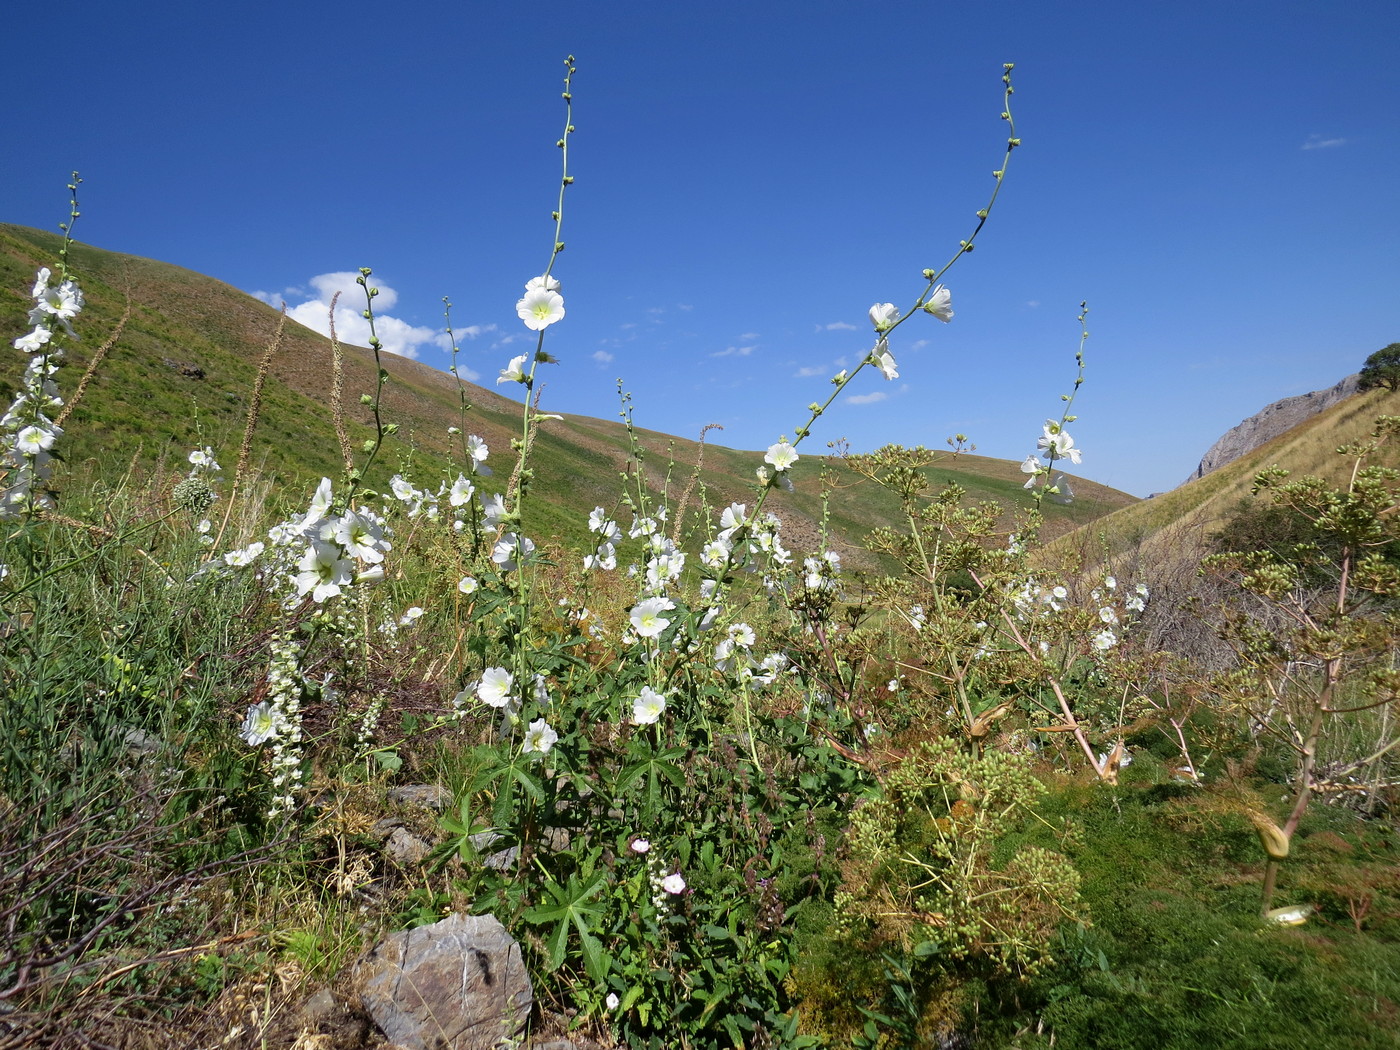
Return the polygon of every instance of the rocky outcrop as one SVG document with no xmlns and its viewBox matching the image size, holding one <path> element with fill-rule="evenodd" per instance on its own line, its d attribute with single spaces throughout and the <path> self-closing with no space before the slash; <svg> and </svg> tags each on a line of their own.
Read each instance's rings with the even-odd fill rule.
<svg viewBox="0 0 1400 1050">
<path fill-rule="evenodd" d="M 1230 430 L 1209 449 L 1194 472 L 1184 483 L 1198 479 L 1262 445 L 1358 391 L 1358 375 L 1351 375 L 1330 388 L 1276 401 Z"/>
</svg>

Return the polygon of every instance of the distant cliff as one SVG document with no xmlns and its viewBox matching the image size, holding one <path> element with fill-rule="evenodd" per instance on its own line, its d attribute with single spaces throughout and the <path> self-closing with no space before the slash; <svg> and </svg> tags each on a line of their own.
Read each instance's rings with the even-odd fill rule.
<svg viewBox="0 0 1400 1050">
<path fill-rule="evenodd" d="M 1198 479 L 1284 433 L 1316 414 L 1357 392 L 1359 376 L 1351 375 L 1330 388 L 1287 398 L 1274 402 L 1225 433 L 1206 453 L 1193 473 L 1183 483 Z"/>
</svg>

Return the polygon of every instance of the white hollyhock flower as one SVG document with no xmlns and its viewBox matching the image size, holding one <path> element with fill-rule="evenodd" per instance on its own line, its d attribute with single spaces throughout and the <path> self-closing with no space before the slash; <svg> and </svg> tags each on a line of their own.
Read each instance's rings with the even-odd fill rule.
<svg viewBox="0 0 1400 1050">
<path fill-rule="evenodd" d="M 510 694 L 513 683 L 513 675 L 503 668 L 493 667 L 485 671 L 475 690 L 476 695 L 483 703 L 495 708 L 504 708 L 511 700 Z"/>
<path fill-rule="evenodd" d="M 351 509 L 333 523 L 331 534 L 350 556 L 372 564 L 383 561 L 385 551 L 391 550 L 391 546 L 384 538 L 383 532 L 377 522 Z"/>
<path fill-rule="evenodd" d="M 51 340 L 51 331 L 46 327 L 40 324 L 27 334 L 13 341 L 13 346 L 20 351 L 33 354 L 38 352 Z"/>
<path fill-rule="evenodd" d="M 255 542 L 245 548 L 231 551 L 224 554 L 223 559 L 229 567 L 240 567 L 248 565 L 264 551 L 265 545 L 261 542 Z"/>
<path fill-rule="evenodd" d="M 899 374 L 896 362 L 889 350 L 886 340 L 881 339 L 870 355 L 869 361 L 877 367 L 888 381 L 898 378 Z"/>
<path fill-rule="evenodd" d="M 549 292 L 558 292 L 561 286 L 559 280 L 549 275 L 542 275 L 531 279 L 526 283 L 525 288 L 526 292 L 541 290 Z"/>
<path fill-rule="evenodd" d="M 268 703 L 264 701 L 250 707 L 241 726 L 240 735 L 249 746 L 256 747 L 273 739 L 278 735 L 278 720 Z"/>
<path fill-rule="evenodd" d="M 899 318 L 900 310 L 892 303 L 877 304 L 870 307 L 869 314 L 872 323 L 877 331 L 885 331 L 892 327 Z"/>
<path fill-rule="evenodd" d="M 641 638 L 656 638 L 669 626 L 671 621 L 660 614 L 672 610 L 676 607 L 670 599 L 662 597 L 653 597 L 644 600 L 636 605 L 629 613 L 629 618 L 635 632 Z"/>
<path fill-rule="evenodd" d="M 528 724 L 522 748 L 523 752 L 547 754 L 558 740 L 558 733 L 552 729 L 544 719 L 540 719 Z"/>
<path fill-rule="evenodd" d="M 949 290 L 940 284 L 934 290 L 924 304 L 923 309 L 931 315 L 946 323 L 952 319 L 954 313 L 951 307 L 951 294 Z"/>
<path fill-rule="evenodd" d="M 665 695 L 654 690 L 649 687 L 643 687 L 639 695 L 633 701 L 633 725 L 647 725 L 656 723 L 666 708 L 667 701 Z"/>
<path fill-rule="evenodd" d="M 791 467 L 799 458 L 793 446 L 784 439 L 768 448 L 765 458 L 765 462 L 770 463 L 777 471 L 784 471 Z"/>
<path fill-rule="evenodd" d="M 353 562 L 341 557 L 341 549 L 334 544 L 315 540 L 306 550 L 298 564 L 299 572 L 294 579 L 300 596 L 311 592 L 314 602 L 320 603 L 331 597 L 339 595 L 343 586 L 350 584 L 354 576 Z"/>
<path fill-rule="evenodd" d="M 524 383 L 526 376 L 524 368 L 529 355 L 522 354 L 512 358 L 508 366 L 500 371 L 497 381 L 497 385 L 511 381 Z"/>
<path fill-rule="evenodd" d="M 472 434 L 466 439 L 466 451 L 469 458 L 468 467 L 474 473 L 479 473 L 485 476 L 491 476 L 492 472 L 484 463 L 490 453 L 487 444 L 479 436 Z"/>
<path fill-rule="evenodd" d="M 541 287 L 529 290 L 517 303 L 517 313 L 527 328 L 533 331 L 541 331 L 564 317 L 565 312 L 563 298 L 556 292 Z"/>
<path fill-rule="evenodd" d="M 514 533 L 507 533 L 493 546 L 492 559 L 504 571 L 514 571 L 519 564 L 527 563 L 537 548 L 532 540 Z"/>
<path fill-rule="evenodd" d="M 474 485 L 460 474 L 452 485 L 449 494 L 449 504 L 454 507 L 460 507 L 468 503 L 474 493 Z"/>
<path fill-rule="evenodd" d="M 54 445 L 57 427 L 45 428 L 35 425 L 30 425 L 20 429 L 14 436 L 14 448 L 23 455 L 34 456 L 49 449 Z"/>
</svg>

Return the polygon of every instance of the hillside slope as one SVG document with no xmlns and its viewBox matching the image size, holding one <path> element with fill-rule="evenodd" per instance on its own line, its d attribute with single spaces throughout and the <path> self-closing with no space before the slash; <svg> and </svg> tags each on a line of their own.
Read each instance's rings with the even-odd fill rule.
<svg viewBox="0 0 1400 1050">
<path fill-rule="evenodd" d="M 227 284 L 168 264 L 75 243 L 69 257 L 89 303 L 81 318 L 82 341 L 57 379 L 65 396 L 70 398 L 82 369 L 129 308 L 129 318 L 66 428 L 62 450 L 72 472 L 93 474 L 125 469 L 131 462 L 178 480 L 189 448 L 209 444 L 231 470 L 242 436 L 259 362 L 279 325 L 278 311 Z M 486 439 L 497 476 L 481 485 L 489 493 L 503 488 L 514 461 L 509 442 L 520 434 L 521 404 L 413 360 L 385 355 L 384 419 L 398 424 L 368 482 L 382 487 L 396 470 L 410 470 L 420 485 L 457 474 L 462 456 L 447 428 L 455 426 Z M 271 367 L 253 445 L 253 458 L 265 479 L 292 504 L 304 500 L 316 478 L 340 474 L 341 460 L 326 401 L 333 356 L 328 339 L 289 321 Z M 525 514 L 527 531 L 569 542 L 581 539 L 589 509 L 616 504 L 632 451 L 626 429 L 617 422 L 571 415 L 543 426 L 537 438 L 533 486 Z M 850 548 L 872 527 L 892 522 L 899 509 L 885 493 L 859 479 L 837 458 L 805 455 L 794 475 L 797 491 L 772 500 L 797 550 L 815 545 L 822 512 L 819 461 L 835 470 L 828 521 L 839 546 Z M 0 319 L 6 332 L 22 333 L 34 271 L 57 258 L 58 236 L 0 223 Z M 929 471 L 936 484 L 955 482 L 967 490 L 969 499 L 996 499 L 1011 508 L 1027 506 L 1017 463 L 962 455 Z M 699 479 L 711 507 L 753 498 L 752 474 L 763 454 L 707 444 Z M 639 430 L 647 475 L 658 489 L 669 475 L 672 500 L 683 490 L 701 449 L 695 440 Z M 1046 535 L 1056 535 L 1133 502 L 1133 496 L 1079 479 L 1073 506 L 1047 508 Z M 346 346 L 345 351 L 345 410 L 354 447 L 373 433 L 371 415 L 358 398 L 374 388 L 374 361 L 368 349 Z M 0 370 L 0 396 L 10 397 L 19 366 Z"/>
<path fill-rule="evenodd" d="M 1253 482 L 1259 472 L 1275 466 L 1298 475 L 1317 475 L 1337 484 L 1344 483 L 1353 462 L 1337 454 L 1338 447 L 1368 438 L 1378 416 L 1400 414 L 1400 392 L 1374 389 L 1348 396 L 1269 441 L 1201 477 L 1172 490 L 1110 514 L 1060 538 L 1059 545 L 1075 547 L 1087 553 L 1091 562 L 1134 560 L 1147 566 L 1162 566 L 1200 549 L 1201 542 L 1218 530 L 1242 503 L 1250 499 Z M 1400 467 L 1400 449 L 1384 449 L 1377 462 Z"/>
</svg>

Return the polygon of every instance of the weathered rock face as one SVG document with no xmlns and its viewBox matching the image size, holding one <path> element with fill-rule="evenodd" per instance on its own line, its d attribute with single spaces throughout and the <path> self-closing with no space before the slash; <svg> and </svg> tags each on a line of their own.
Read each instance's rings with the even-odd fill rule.
<svg viewBox="0 0 1400 1050">
<path fill-rule="evenodd" d="M 1197 479 L 1240 457 L 1356 392 L 1359 377 L 1352 374 L 1331 388 L 1276 401 L 1230 430 L 1209 449 L 1194 472 L 1183 484 Z"/>
<path fill-rule="evenodd" d="M 416 1050 L 495 1050 L 503 1041 L 520 1037 L 533 1007 L 533 992 L 517 943 L 493 916 L 453 916 L 435 924 L 393 934 L 384 940 L 356 967 L 355 978 L 364 1008 L 391 1042 Z"/>
</svg>

